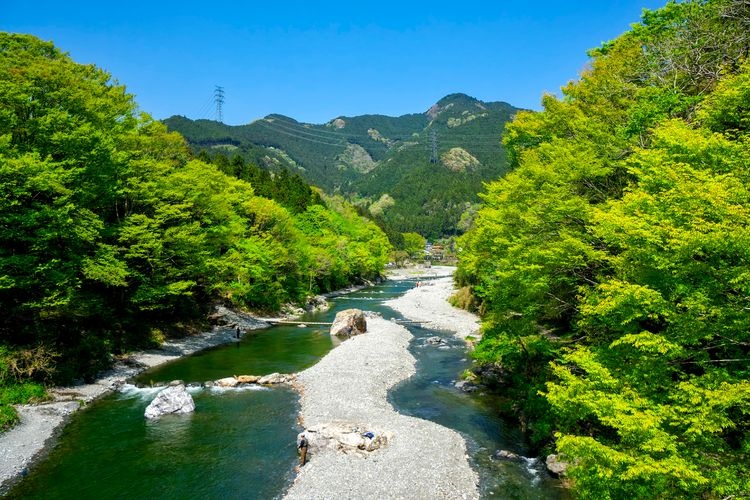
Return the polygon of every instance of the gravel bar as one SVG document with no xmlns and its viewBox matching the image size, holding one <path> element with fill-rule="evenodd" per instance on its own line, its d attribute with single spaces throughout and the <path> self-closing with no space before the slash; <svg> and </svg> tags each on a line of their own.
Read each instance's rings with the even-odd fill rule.
<svg viewBox="0 0 750 500">
<path fill-rule="evenodd" d="M 298 375 L 298 382 L 301 386 L 301 419 L 307 428 L 331 422 L 350 422 L 362 427 L 393 434 L 387 445 L 366 455 L 326 449 L 311 456 L 286 495 L 287 499 L 390 498 L 429 499 L 440 498 L 479 498 L 477 475 L 469 465 L 465 441 L 459 433 L 431 422 L 397 413 L 387 401 L 388 389 L 415 374 L 415 360 L 407 349 L 412 336 L 403 326 L 370 314 L 367 333 L 349 339 L 334 349 L 318 363 Z"/>
</svg>

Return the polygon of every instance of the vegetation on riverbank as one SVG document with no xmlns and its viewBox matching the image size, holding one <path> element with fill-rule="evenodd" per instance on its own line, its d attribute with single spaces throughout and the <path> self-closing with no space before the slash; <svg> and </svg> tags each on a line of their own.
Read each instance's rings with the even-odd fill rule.
<svg viewBox="0 0 750 500">
<path fill-rule="evenodd" d="M 5 373 L 30 352 L 45 352 L 44 363 L 31 372 L 0 380 L 3 406 L 41 396 L 20 383 L 30 380 L 61 382 L 91 377 L 110 364 L 114 354 L 159 343 L 168 329 L 202 322 L 210 305 L 218 302 L 240 308 L 275 310 L 287 302 L 303 301 L 307 296 L 380 275 L 392 250 L 384 232 L 339 198 L 321 195 L 295 177 L 252 178 L 249 165 L 233 165 L 235 173 L 194 158 L 183 138 L 139 111 L 131 95 L 106 72 L 94 66 L 75 63 L 51 44 L 27 35 L 0 33 L 0 190 L 0 284 L 0 372 Z M 15 387 L 25 388 L 11 398 Z"/>
<path fill-rule="evenodd" d="M 750 496 L 750 266 L 750 60 L 750 6 L 742 0 L 713 0 L 670 3 L 660 10 L 645 12 L 641 24 L 592 52 L 591 66 L 578 81 L 566 85 L 562 99 L 544 96 L 542 113 L 521 112 L 506 129 L 504 140 L 515 171 L 488 186 L 472 230 L 462 238 L 458 277 L 481 301 L 485 333 L 474 354 L 516 400 L 512 410 L 522 414 L 537 441 L 551 443 L 572 466 L 569 472 L 576 493 L 583 498 L 729 498 Z"/>
</svg>

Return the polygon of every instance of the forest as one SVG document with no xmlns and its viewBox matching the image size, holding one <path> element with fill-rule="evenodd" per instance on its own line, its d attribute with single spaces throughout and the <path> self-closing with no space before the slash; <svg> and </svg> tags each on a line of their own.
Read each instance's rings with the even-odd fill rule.
<svg viewBox="0 0 750 500">
<path fill-rule="evenodd" d="M 205 151 L 210 157 L 229 154 L 273 171 L 285 168 L 327 192 L 339 193 L 394 233 L 417 232 L 431 240 L 454 236 L 463 232 L 459 222 L 463 214 L 478 203 L 478 194 L 484 182 L 498 178 L 507 171 L 508 161 L 504 148 L 499 139 L 505 124 L 519 109 L 505 102 L 486 102 L 456 92 L 440 99 L 426 112 L 392 117 L 381 115 L 342 116 L 321 125 L 302 123 L 283 115 L 273 114 L 245 125 L 231 126 L 211 120 L 192 120 L 178 115 L 163 120 L 169 130 L 181 133 L 196 152 Z M 434 138 L 436 159 L 431 157 Z M 450 161 L 457 151 L 459 161 Z"/>
<path fill-rule="evenodd" d="M 487 185 L 472 229 L 460 239 L 459 281 L 472 293 L 483 318 L 483 337 L 474 353 L 486 381 L 494 383 L 506 396 L 504 411 L 518 416 L 539 447 L 558 454 L 570 467 L 566 478 L 579 498 L 750 498 L 750 147 L 750 3 L 743 0 L 691 0 L 644 12 L 641 22 L 623 35 L 590 51 L 590 65 L 579 79 L 565 86 L 561 97 L 545 95 L 542 113 L 520 112 L 506 128 L 504 139 L 513 172 Z"/>
<path fill-rule="evenodd" d="M 78 64 L 52 44 L 28 35 L 1 33 L 0 38 L 0 250 L 0 423 L 5 428 L 17 418 L 10 404 L 44 398 L 43 383 L 88 379 L 110 365 L 114 356 L 132 349 L 159 345 L 167 336 L 187 334 L 205 325 L 207 313 L 215 303 L 259 311 L 275 311 L 288 302 L 303 302 L 308 296 L 380 276 L 392 248 L 384 232 L 340 198 L 325 196 L 285 170 L 271 174 L 239 159 L 210 162 L 194 156 L 184 139 L 139 110 L 132 96 L 106 72 L 94 66 Z"/>
</svg>

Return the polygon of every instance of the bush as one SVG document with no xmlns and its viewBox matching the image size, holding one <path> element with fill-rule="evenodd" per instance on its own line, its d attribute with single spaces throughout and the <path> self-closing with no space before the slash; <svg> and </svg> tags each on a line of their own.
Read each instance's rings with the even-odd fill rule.
<svg viewBox="0 0 750 500">
<path fill-rule="evenodd" d="M 456 307 L 467 310 L 467 311 L 476 312 L 478 308 L 478 303 L 475 296 L 473 294 L 470 286 L 464 286 L 451 295 L 448 300 L 450 304 Z"/>
<path fill-rule="evenodd" d="M 21 384 L 13 384 L 0 387 L 0 431 L 5 431 L 11 428 L 19 422 L 20 418 L 15 408 L 10 405 L 17 404 L 24 404 L 40 402 L 50 398 L 43 385 L 34 383 L 23 383 Z"/>
<path fill-rule="evenodd" d="M 0 405 L 0 431 L 4 431 L 8 430 L 12 427 L 19 422 L 20 418 L 15 408 L 9 405 Z"/>
</svg>

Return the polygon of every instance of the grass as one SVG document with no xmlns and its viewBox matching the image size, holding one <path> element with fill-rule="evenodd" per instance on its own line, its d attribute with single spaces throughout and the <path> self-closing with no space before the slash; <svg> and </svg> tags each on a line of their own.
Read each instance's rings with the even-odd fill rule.
<svg viewBox="0 0 750 500">
<path fill-rule="evenodd" d="M 40 402 L 50 398 L 44 386 L 36 383 L 26 382 L 23 383 L 0 386 L 0 431 L 5 431 L 11 428 L 18 423 L 19 419 L 18 413 L 12 405 L 17 404 L 24 404 Z"/>
</svg>

